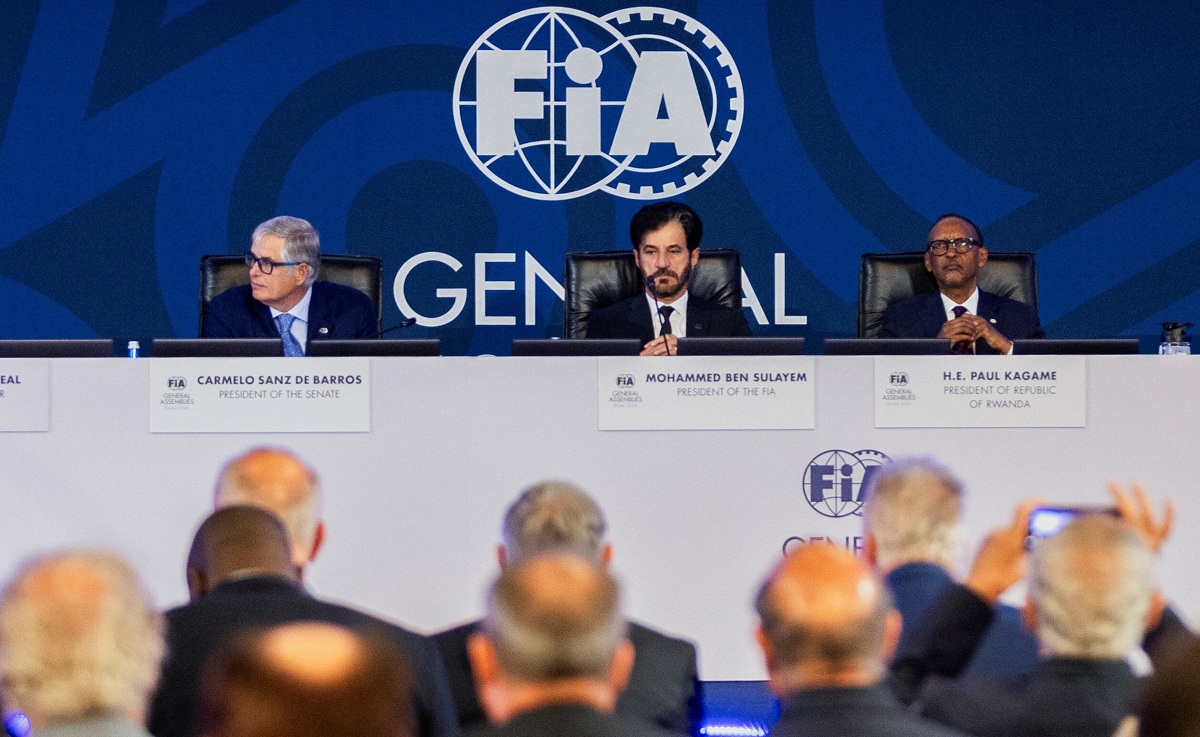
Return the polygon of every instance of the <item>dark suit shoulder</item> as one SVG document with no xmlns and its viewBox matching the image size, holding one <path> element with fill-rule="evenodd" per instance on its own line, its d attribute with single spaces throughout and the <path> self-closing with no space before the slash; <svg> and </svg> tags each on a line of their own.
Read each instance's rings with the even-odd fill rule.
<svg viewBox="0 0 1200 737">
<path fill-rule="evenodd" d="M 742 309 L 723 306 L 691 294 L 688 299 L 688 335 L 694 337 L 752 337 L 752 332 Z"/>
<path fill-rule="evenodd" d="M 636 339 L 647 342 L 653 338 L 650 310 L 644 295 L 638 295 L 592 311 L 588 314 L 586 338 L 623 338 Z"/>
<path fill-rule="evenodd" d="M 477 696 L 472 668 L 468 654 L 468 640 L 471 634 L 477 630 L 479 621 L 472 621 L 436 634 L 432 637 L 440 653 L 447 674 L 456 712 L 457 723 L 461 729 L 466 730 L 486 724 L 486 717 Z"/>
</svg>

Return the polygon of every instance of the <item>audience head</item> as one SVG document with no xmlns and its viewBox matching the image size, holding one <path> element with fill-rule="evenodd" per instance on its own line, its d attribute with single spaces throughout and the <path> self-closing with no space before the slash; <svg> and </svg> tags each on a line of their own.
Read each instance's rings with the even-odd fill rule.
<svg viewBox="0 0 1200 737">
<path fill-rule="evenodd" d="M 834 545 L 818 543 L 797 547 L 777 566 L 762 585 L 755 604 L 761 621 L 757 638 L 764 653 L 772 690 L 781 697 L 803 689 L 870 685 L 878 681 L 900 635 L 900 617 L 892 608 L 890 595 L 876 574 L 861 560 Z"/>
<path fill-rule="evenodd" d="M 588 495 L 573 485 L 564 482 L 550 481 L 527 488 L 509 508 L 505 516 L 503 528 L 503 544 L 498 552 L 501 565 L 522 561 L 547 553 L 568 553 L 597 564 L 608 563 L 611 558 L 611 546 L 605 542 L 606 523 L 602 510 Z"/>
<path fill-rule="evenodd" d="M 913 458 L 894 461 L 882 467 L 873 474 L 866 488 L 863 515 L 868 558 L 884 573 L 902 565 L 915 562 L 930 562 L 952 571 L 960 551 L 963 492 L 961 483 L 949 471 L 931 458 Z"/>
<path fill-rule="evenodd" d="M 41 557 L 26 564 L 0 595 L 0 678 L 6 707 L 24 710 L 35 728 L 87 719 L 99 714 L 117 714 L 134 723 L 142 723 L 147 703 L 157 679 L 164 650 L 162 620 L 131 568 L 116 555 L 94 552 L 64 552 Z"/>
<path fill-rule="evenodd" d="M 1142 536 L 1117 518 L 1096 514 L 1077 519 L 1053 537 L 1040 542 L 1033 554 L 1026 615 L 1046 655 L 1090 659 L 1123 658 L 1138 645 L 1143 635 L 1153 587 L 1152 570 L 1153 557 Z"/>
<path fill-rule="evenodd" d="M 280 576 L 298 581 L 298 571 L 292 559 L 290 542 L 282 521 L 272 513 L 261 508 L 247 505 L 234 505 L 214 511 L 201 525 L 194 536 L 188 559 L 187 575 L 189 590 L 192 600 L 200 598 L 217 585 L 235 576 L 249 573 Z"/>
<path fill-rule="evenodd" d="M 302 570 L 315 557 L 324 538 L 324 525 L 319 519 L 318 503 L 319 489 L 318 479 L 314 470 L 292 453 L 282 449 L 262 447 L 253 449 L 227 463 L 221 471 L 214 496 L 215 508 L 220 508 L 232 505 L 250 505 L 264 508 L 280 517 L 284 522 L 291 540 L 292 556 L 296 566 Z"/>
<path fill-rule="evenodd" d="M 334 625 L 315 622 L 297 622 L 241 637 L 209 664 L 202 681 L 198 734 L 205 737 L 411 737 L 415 732 L 410 676 L 398 652 L 385 639 L 359 635 Z"/>
<path fill-rule="evenodd" d="M 1155 673 L 1145 691 L 1138 734 L 1142 737 L 1200 737 L 1200 678 L 1200 640 L 1194 640 L 1166 666 Z"/>
<path fill-rule="evenodd" d="M 551 701 L 581 702 L 611 712 L 632 668 L 633 650 L 626 637 L 626 622 L 622 616 L 617 582 L 605 569 L 571 554 L 550 554 L 514 562 L 505 567 L 490 590 L 481 632 L 470 639 L 469 650 L 483 705 L 493 721 L 504 722 L 515 713 Z"/>
</svg>

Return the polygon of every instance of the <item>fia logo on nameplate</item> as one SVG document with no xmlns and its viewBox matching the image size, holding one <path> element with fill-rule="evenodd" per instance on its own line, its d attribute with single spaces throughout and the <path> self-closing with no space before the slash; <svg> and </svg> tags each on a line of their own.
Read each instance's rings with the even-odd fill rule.
<svg viewBox="0 0 1200 737">
<path fill-rule="evenodd" d="M 49 430 L 50 407 L 49 400 L 49 361 L 45 359 L 10 359 L 0 361 L 0 432 L 45 432 Z"/>
<path fill-rule="evenodd" d="M 280 358 L 163 358 L 150 360 L 149 430 L 156 433 L 259 432 L 370 432 L 370 387 L 369 358 Z"/>
<path fill-rule="evenodd" d="M 677 357 L 607 357 L 599 359 L 598 393 L 600 430 L 814 429 L 815 425 L 814 393 L 814 363 L 812 357 L 790 356 L 759 356 Z"/>
<path fill-rule="evenodd" d="M 1086 358 L 1082 356 L 913 356 L 913 357 L 875 357 L 875 426 L 882 428 L 909 427 L 1084 427 L 1086 423 Z"/>
</svg>

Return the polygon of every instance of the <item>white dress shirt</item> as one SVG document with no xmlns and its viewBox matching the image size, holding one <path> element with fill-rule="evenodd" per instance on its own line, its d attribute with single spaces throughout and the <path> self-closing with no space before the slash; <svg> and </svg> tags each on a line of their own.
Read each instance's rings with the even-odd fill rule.
<svg viewBox="0 0 1200 737">
<path fill-rule="evenodd" d="M 671 327 L 671 332 L 678 338 L 686 337 L 687 325 L 686 314 L 687 316 L 688 293 L 686 290 L 680 297 L 670 304 L 664 304 L 647 293 L 646 297 L 652 317 L 655 336 L 661 334 L 661 315 L 658 311 L 659 307 L 670 307 L 674 309 L 670 316 L 669 320 Z"/>
</svg>

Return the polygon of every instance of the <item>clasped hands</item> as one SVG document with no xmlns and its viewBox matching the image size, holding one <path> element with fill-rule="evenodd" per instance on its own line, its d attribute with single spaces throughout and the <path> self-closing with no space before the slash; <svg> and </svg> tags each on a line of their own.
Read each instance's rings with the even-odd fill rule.
<svg viewBox="0 0 1200 737">
<path fill-rule="evenodd" d="M 982 340 L 999 354 L 1007 354 L 1012 346 L 1012 342 L 999 332 L 991 322 L 977 315 L 966 313 L 959 317 L 946 321 L 936 337 L 943 339 L 949 339 L 953 347 L 963 343 L 973 343 L 978 340 Z"/>
</svg>

